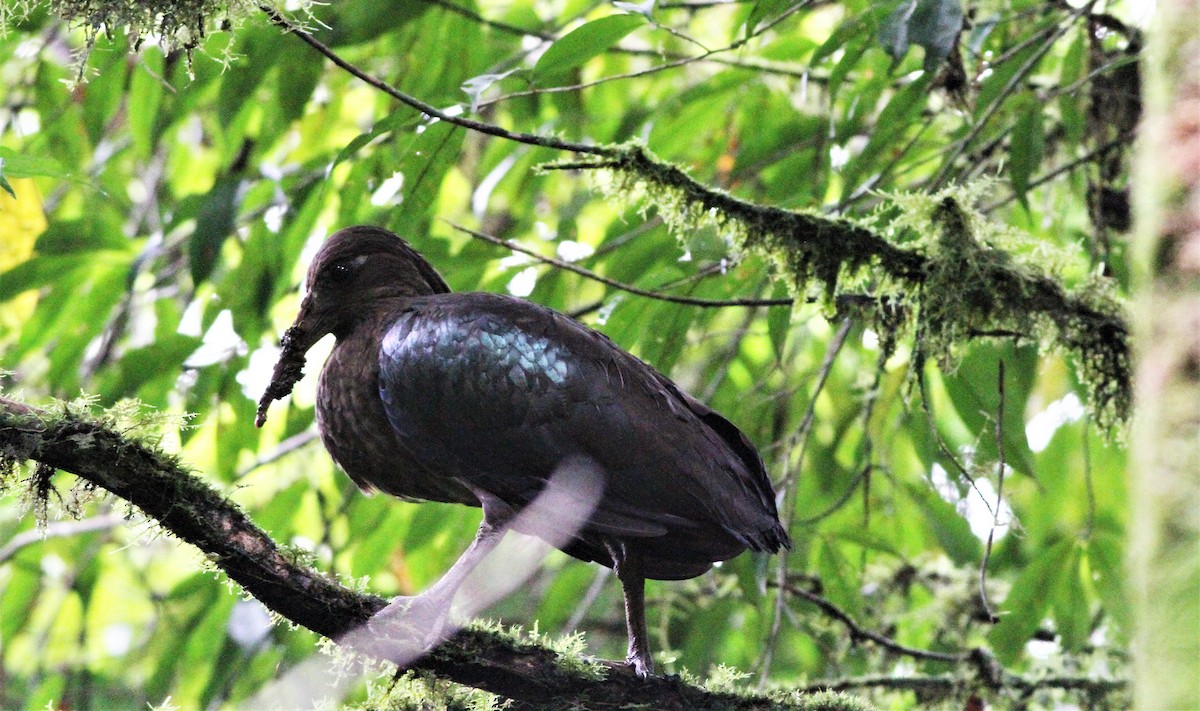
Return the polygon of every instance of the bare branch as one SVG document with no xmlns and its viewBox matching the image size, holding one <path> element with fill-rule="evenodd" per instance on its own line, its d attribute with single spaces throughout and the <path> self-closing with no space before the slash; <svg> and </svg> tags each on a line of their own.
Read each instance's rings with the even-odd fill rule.
<svg viewBox="0 0 1200 711">
<path fill-rule="evenodd" d="M 569 262 L 542 255 L 515 242 L 476 231 L 466 227 L 451 223 L 446 223 L 455 229 L 477 239 L 488 242 L 531 257 L 541 262 L 576 274 L 619 290 L 639 296 L 667 302 L 700 307 L 749 307 L 772 306 L 791 306 L 794 300 L 789 298 L 771 299 L 729 299 L 723 300 L 671 295 L 639 288 L 608 278 Z"/>
<path fill-rule="evenodd" d="M 343 58 L 308 32 L 286 19 L 271 7 L 263 5 L 259 7 L 275 25 L 294 35 L 324 56 L 341 69 L 400 102 L 428 116 L 457 126 L 519 143 L 597 156 L 608 157 L 616 155 L 616 150 L 610 147 L 567 141 L 552 137 L 511 131 L 495 125 L 459 116 L 452 115 L 399 90 L 380 79 L 369 74 Z"/>
</svg>

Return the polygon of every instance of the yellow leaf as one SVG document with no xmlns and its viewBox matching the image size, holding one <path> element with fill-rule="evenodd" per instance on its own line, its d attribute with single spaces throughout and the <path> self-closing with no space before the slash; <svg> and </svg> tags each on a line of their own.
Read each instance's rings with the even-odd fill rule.
<svg viewBox="0 0 1200 711">
<path fill-rule="evenodd" d="M 35 242 L 47 226 L 40 195 L 32 178 L 12 179 L 10 183 L 16 195 L 15 199 L 0 190 L 0 275 L 32 257 Z M 0 341 L 12 329 L 20 326 L 32 312 L 37 300 L 37 293 L 29 291 L 0 306 Z"/>
</svg>

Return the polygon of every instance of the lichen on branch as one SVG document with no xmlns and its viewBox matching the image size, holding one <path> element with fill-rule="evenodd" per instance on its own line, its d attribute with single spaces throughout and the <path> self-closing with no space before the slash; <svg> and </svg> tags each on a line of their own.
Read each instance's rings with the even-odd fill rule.
<svg viewBox="0 0 1200 711">
<path fill-rule="evenodd" d="M 141 0 L 48 0 L 49 9 L 71 27 L 81 30 L 84 37 L 84 45 L 75 62 L 76 82 L 84 80 L 87 61 L 98 38 L 104 36 L 111 38 L 118 33 L 126 34 L 135 50 L 149 37 L 165 52 L 183 51 L 190 65 L 194 52 L 214 30 L 229 29 L 256 11 L 261 2 L 250 0 L 159 0 L 152 2 Z M 36 6 L 42 4 L 39 0 L 18 0 L 11 5 L 5 0 L 5 7 L 0 9 L 0 34 L 4 33 L 9 25 L 25 16 Z"/>
<path fill-rule="evenodd" d="M 1004 248 L 1003 239 L 992 245 L 980 237 L 991 225 L 971 208 L 971 190 L 954 187 L 934 195 L 893 197 L 892 224 L 877 230 L 857 222 L 751 203 L 696 181 L 681 168 L 660 159 L 638 142 L 613 147 L 606 157 L 549 164 L 548 170 L 576 169 L 605 171 L 611 178 L 601 189 L 627 200 L 641 199 L 653 207 L 675 233 L 683 235 L 709 224 L 730 237 L 736 251 L 760 253 L 773 261 L 797 297 L 818 290 L 829 310 L 841 310 L 848 304 L 885 338 L 915 337 L 924 355 L 951 364 L 958 349 L 970 339 L 1000 334 L 1013 335 L 1062 348 L 1076 357 L 1094 415 L 1101 424 L 1111 426 L 1126 420 L 1131 404 L 1129 338 L 1122 308 L 1099 281 L 1071 291 L 1056 275 Z M 867 293 L 875 296 L 868 307 L 861 298 L 843 299 Z"/>
</svg>

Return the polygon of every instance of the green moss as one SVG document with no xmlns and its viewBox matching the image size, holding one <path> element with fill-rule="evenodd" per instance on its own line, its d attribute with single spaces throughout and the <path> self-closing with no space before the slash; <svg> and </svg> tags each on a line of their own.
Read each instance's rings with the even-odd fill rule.
<svg viewBox="0 0 1200 711">
<path fill-rule="evenodd" d="M 165 52 L 184 51 L 190 66 L 194 52 L 211 32 L 217 29 L 225 30 L 235 26 L 244 18 L 258 12 L 259 3 L 251 0 L 125 0 L 49 0 L 50 9 L 71 27 L 80 29 L 84 36 L 84 47 L 77 60 L 76 81 L 83 81 L 87 59 L 100 35 L 111 37 L 122 30 L 130 39 L 135 51 L 146 38 L 153 38 Z M 39 3 L 32 0 L 19 0 L 11 5 L 6 1 L 0 9 L 0 35 L 15 22 L 26 16 Z M 306 2 L 300 12 L 306 11 Z"/>
<path fill-rule="evenodd" d="M 618 198 L 654 207 L 675 234 L 684 235 L 705 227 L 718 229 L 740 253 L 755 252 L 771 259 L 797 299 L 817 293 L 832 315 L 852 316 L 874 330 L 892 348 L 899 338 L 912 337 L 917 351 L 951 369 L 963 344 L 980 337 L 1022 338 L 1068 351 L 1075 358 L 1095 419 L 1109 428 L 1127 419 L 1131 405 L 1131 366 L 1124 310 L 1100 279 L 1068 291 L 1056 270 L 1073 256 L 1034 241 L 1014 230 L 992 224 L 970 207 L 991 187 L 985 182 L 932 194 L 889 195 L 890 207 L 876 216 L 874 230 L 856 222 L 749 203 L 695 181 L 680 168 L 655 157 L 640 143 L 613 147 L 610 159 L 548 165 L 547 169 L 588 169 L 604 171 L 610 178 L 600 189 Z"/>
<path fill-rule="evenodd" d="M 430 674 L 407 671 L 386 675 L 367 683 L 367 698 L 362 704 L 342 707 L 347 710 L 376 711 L 491 711 L 502 708 L 502 699 L 494 694 L 439 679 Z"/>
<path fill-rule="evenodd" d="M 605 668 L 586 654 L 586 639 L 584 634 L 579 632 L 560 636 L 552 636 L 541 633 L 536 623 L 533 628 L 527 630 L 521 625 L 504 626 L 499 620 L 474 620 L 467 625 L 467 629 L 498 637 L 510 643 L 513 649 L 532 646 L 548 649 L 556 655 L 554 661 L 556 666 L 567 675 L 576 675 L 593 680 L 602 680 L 606 674 Z"/>
</svg>

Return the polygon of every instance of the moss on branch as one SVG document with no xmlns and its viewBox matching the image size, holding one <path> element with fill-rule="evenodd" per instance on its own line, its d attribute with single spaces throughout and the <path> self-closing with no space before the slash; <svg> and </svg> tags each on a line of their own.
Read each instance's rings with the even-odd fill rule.
<svg viewBox="0 0 1200 711">
<path fill-rule="evenodd" d="M 1006 236 L 969 208 L 971 192 L 963 188 L 894 200 L 901 213 L 886 231 L 905 236 L 905 244 L 855 222 L 751 203 L 697 182 L 679 167 L 659 159 L 637 142 L 612 148 L 612 157 L 547 165 L 548 169 L 606 170 L 614 177 L 606 189 L 627 199 L 643 198 L 653 205 L 676 234 L 686 234 L 708 224 L 729 235 L 736 249 L 762 253 L 778 265 L 797 296 L 818 288 L 831 310 L 850 305 L 887 339 L 915 333 L 919 350 L 944 363 L 953 362 L 955 348 L 973 338 L 991 334 L 1015 334 L 1068 351 L 1077 359 L 1093 411 L 1101 424 L 1114 425 L 1126 419 L 1131 407 L 1131 370 L 1128 329 L 1121 307 L 1098 282 L 1071 291 L 1052 273 L 1004 248 Z M 879 295 L 871 304 L 841 297 L 865 292 Z"/>
</svg>

